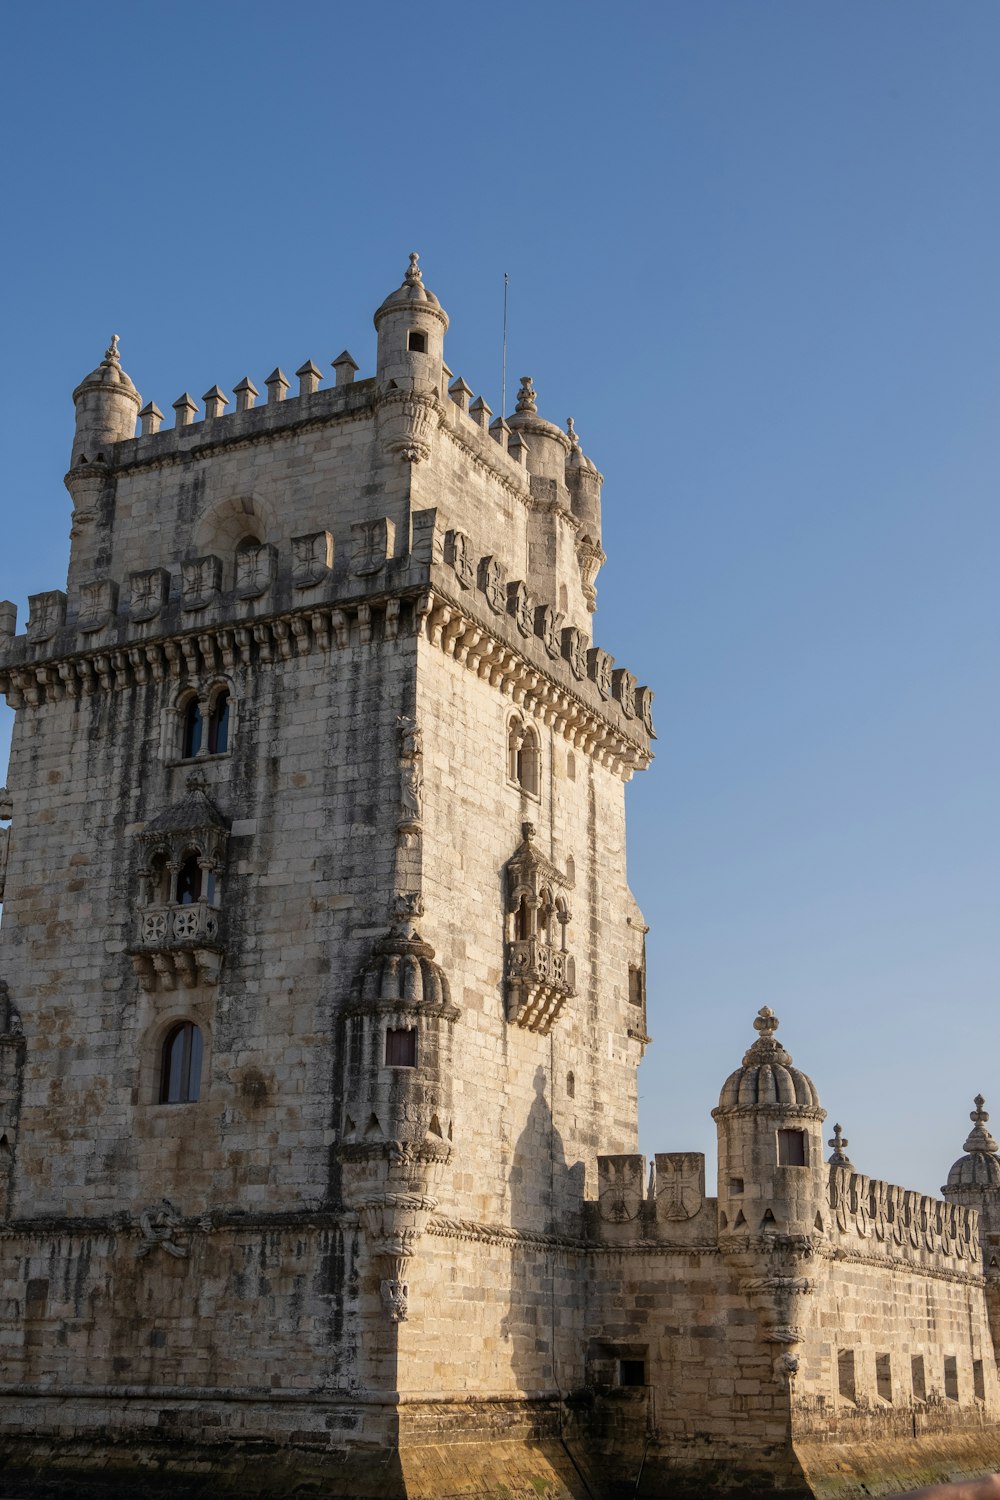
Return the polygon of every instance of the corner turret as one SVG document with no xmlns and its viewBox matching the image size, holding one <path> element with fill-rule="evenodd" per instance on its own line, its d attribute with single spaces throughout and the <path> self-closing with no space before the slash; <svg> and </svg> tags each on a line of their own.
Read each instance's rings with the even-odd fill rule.
<svg viewBox="0 0 1000 1500">
<path fill-rule="evenodd" d="M 114 444 L 134 436 L 136 421 L 143 401 L 130 378 L 122 368 L 118 348 L 119 336 L 114 334 L 101 364 L 81 381 L 72 394 L 77 416 L 71 459 L 71 469 L 82 463 L 105 461 L 108 449 Z"/>
<path fill-rule="evenodd" d="M 966 1139 L 963 1149 L 965 1154 L 951 1166 L 946 1184 L 942 1188 L 942 1195 L 949 1202 L 976 1209 L 980 1214 L 985 1247 L 985 1235 L 1000 1232 L 1000 1158 L 997 1143 L 987 1128 L 989 1115 L 984 1108 L 985 1098 L 979 1093 L 975 1098 L 970 1118 L 974 1127 Z"/>
<path fill-rule="evenodd" d="M 826 1170 L 824 1161 L 822 1123 L 826 1116 L 811 1078 L 792 1065 L 792 1058 L 774 1036 L 780 1022 L 768 1007 L 762 1007 L 753 1023 L 759 1038 L 745 1053 L 741 1067 L 731 1074 L 722 1088 L 719 1106 L 712 1112 L 718 1128 L 720 1225 L 732 1232 L 755 1234 L 770 1231 L 811 1234 L 823 1202 Z"/>
<path fill-rule="evenodd" d="M 442 382 L 443 340 L 450 321 L 437 298 L 423 283 L 416 252 L 410 254 L 410 263 L 400 287 L 386 298 L 373 317 L 378 336 L 377 357 L 377 378 L 380 384 L 392 382 L 403 391 L 438 389 Z"/>
</svg>

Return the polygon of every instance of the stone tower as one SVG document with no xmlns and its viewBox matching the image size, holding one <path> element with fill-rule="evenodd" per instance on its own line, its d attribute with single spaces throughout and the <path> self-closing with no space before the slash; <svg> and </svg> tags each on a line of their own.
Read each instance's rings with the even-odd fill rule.
<svg viewBox="0 0 1000 1500">
<path fill-rule="evenodd" d="M 152 1447 L 173 1423 L 196 1445 L 245 1440 L 279 1448 L 293 1432 L 336 1447 L 355 1494 L 406 1488 L 399 1455 L 448 1418 L 472 1436 L 504 1409 L 510 1434 L 529 1429 L 552 1394 L 582 1380 L 581 1297 L 569 1249 L 596 1186 L 596 1155 L 635 1149 L 637 1064 L 646 1043 L 642 922 L 625 880 L 624 783 L 650 760 L 651 694 L 592 640 L 602 479 L 575 435 L 541 418 L 528 377 L 508 423 L 444 365 L 445 313 L 412 257 L 402 284 L 378 308 L 376 375 L 362 380 L 345 350 L 330 389 L 310 359 L 290 378 L 275 368 L 262 403 L 253 380 L 176 399 L 171 429 L 122 370 L 117 341 L 75 392 L 76 434 L 67 481 L 73 507 L 68 588 L 33 596 L 25 634 L 0 605 L 0 684 L 17 712 L 9 775 L 11 824 L 0 952 L 0 1109 L 8 1377 L 23 1396 L 8 1432 L 79 1431 L 103 1454 L 121 1440 Z"/>
</svg>

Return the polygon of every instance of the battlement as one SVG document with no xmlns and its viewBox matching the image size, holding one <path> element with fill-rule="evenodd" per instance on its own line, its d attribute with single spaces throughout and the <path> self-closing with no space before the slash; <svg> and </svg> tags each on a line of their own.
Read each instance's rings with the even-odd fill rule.
<svg viewBox="0 0 1000 1500">
<path fill-rule="evenodd" d="M 827 1228 L 839 1250 L 888 1255 L 927 1264 L 946 1263 L 953 1269 L 981 1270 L 980 1217 L 977 1211 L 861 1174 L 849 1166 L 832 1165 L 829 1170 L 830 1223 Z"/>
</svg>

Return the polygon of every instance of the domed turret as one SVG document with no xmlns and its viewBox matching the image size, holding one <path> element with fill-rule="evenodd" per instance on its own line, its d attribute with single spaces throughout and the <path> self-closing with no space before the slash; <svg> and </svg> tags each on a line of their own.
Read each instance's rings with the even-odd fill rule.
<svg viewBox="0 0 1000 1500">
<path fill-rule="evenodd" d="M 142 404 L 141 397 L 127 373 L 122 369 L 118 348 L 119 337 L 115 334 L 101 364 L 82 381 L 72 393 L 76 411 L 76 427 L 71 459 L 71 468 L 82 462 L 104 460 L 110 447 L 114 444 L 134 436 L 137 417 Z"/>
<path fill-rule="evenodd" d="M 346 1030 L 342 1161 L 351 1166 L 356 1190 L 370 1191 L 371 1184 L 401 1152 L 407 1158 L 407 1170 L 426 1184 L 426 1166 L 449 1159 L 452 1113 L 451 1078 L 452 1032 L 460 1010 L 452 1001 L 447 977 L 435 961 L 434 948 L 422 940 L 411 920 L 402 920 L 377 944 L 355 982 L 353 996 L 345 1014 Z"/>
<path fill-rule="evenodd" d="M 774 1035 L 780 1022 L 768 1007 L 762 1007 L 753 1023 L 759 1037 L 743 1056 L 742 1065 L 726 1079 L 714 1116 L 718 1127 L 720 1229 L 734 1234 L 755 1234 L 780 1231 L 811 1235 L 822 1211 L 824 1172 L 822 1122 L 826 1116 L 811 1078 L 793 1065 L 791 1057 Z"/>
<path fill-rule="evenodd" d="M 997 1195 L 1000 1201 L 1000 1161 L 997 1143 L 986 1127 L 990 1116 L 984 1109 L 984 1098 L 980 1093 L 974 1100 L 975 1107 L 970 1117 L 974 1127 L 964 1143 L 964 1155 L 955 1162 L 949 1171 L 947 1183 L 942 1189 L 943 1196 L 950 1201 L 982 1209 L 985 1195 Z"/>
<path fill-rule="evenodd" d="M 384 300 L 373 317 L 378 334 L 377 377 L 382 384 L 393 380 L 403 390 L 439 388 L 442 379 L 443 341 L 449 320 L 437 297 L 423 284 L 418 255 L 414 252 L 401 286 Z"/>
<path fill-rule="evenodd" d="M 570 439 L 559 427 L 540 416 L 537 410 L 537 395 L 530 376 L 523 376 L 520 380 L 515 412 L 509 419 L 510 428 L 524 436 L 527 448 L 527 467 L 530 473 L 555 480 L 562 484 L 567 484 L 567 461 L 571 451 Z"/>
</svg>

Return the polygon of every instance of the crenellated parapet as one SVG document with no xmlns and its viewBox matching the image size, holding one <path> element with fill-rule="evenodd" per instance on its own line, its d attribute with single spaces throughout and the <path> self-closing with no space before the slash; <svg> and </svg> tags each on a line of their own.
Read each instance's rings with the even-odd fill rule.
<svg viewBox="0 0 1000 1500">
<path fill-rule="evenodd" d="M 982 1271 L 979 1216 L 976 1210 L 938 1199 L 859 1173 L 851 1165 L 829 1167 L 829 1231 L 832 1256 L 847 1254 L 867 1256 L 890 1256 L 925 1268 Z"/>
</svg>

